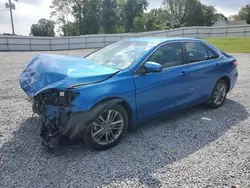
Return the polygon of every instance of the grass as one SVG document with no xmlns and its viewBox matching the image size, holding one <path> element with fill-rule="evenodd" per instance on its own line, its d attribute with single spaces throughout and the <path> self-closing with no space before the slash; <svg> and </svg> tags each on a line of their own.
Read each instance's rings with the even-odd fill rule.
<svg viewBox="0 0 250 188">
<path fill-rule="evenodd" d="M 250 53 L 250 37 L 239 37 L 235 38 L 211 38 L 203 39 L 206 41 L 212 44 L 218 48 L 226 52 L 231 53 Z"/>
</svg>

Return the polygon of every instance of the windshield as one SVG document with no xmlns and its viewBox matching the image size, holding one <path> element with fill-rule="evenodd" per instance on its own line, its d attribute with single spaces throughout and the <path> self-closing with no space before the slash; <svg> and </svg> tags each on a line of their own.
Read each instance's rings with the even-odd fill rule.
<svg viewBox="0 0 250 188">
<path fill-rule="evenodd" d="M 120 69 L 124 69 L 128 67 L 144 54 L 146 52 L 155 45 L 157 43 L 153 43 L 141 41 L 120 41 L 115 43 L 101 49 L 93 53 L 85 58 L 98 64 L 99 64 L 112 68 L 122 70 Z"/>
</svg>

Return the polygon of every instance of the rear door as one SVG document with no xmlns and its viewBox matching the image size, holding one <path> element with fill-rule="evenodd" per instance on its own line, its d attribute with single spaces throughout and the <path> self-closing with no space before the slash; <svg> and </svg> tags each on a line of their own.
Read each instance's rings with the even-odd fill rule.
<svg viewBox="0 0 250 188">
<path fill-rule="evenodd" d="M 188 96 L 187 101 L 193 104 L 197 103 L 197 104 L 208 100 L 217 80 L 219 79 L 221 74 L 222 74 L 221 65 L 219 61 L 219 54 L 218 54 L 210 48 L 200 42 L 184 42 L 184 47 L 186 51 L 186 57 L 187 65 L 189 70 L 188 79 Z"/>
<path fill-rule="evenodd" d="M 134 79 L 136 90 L 137 114 L 138 118 L 140 119 L 162 111 L 181 107 L 185 104 L 187 95 L 187 75 L 188 71 L 187 66 L 184 61 L 182 47 L 180 42 L 173 43 L 169 43 L 165 44 L 160 47 L 151 55 L 144 61 L 147 62 L 149 61 L 154 62 L 161 64 L 163 68 L 162 72 L 154 73 L 145 73 L 143 63 L 141 66 L 134 74 Z"/>
</svg>

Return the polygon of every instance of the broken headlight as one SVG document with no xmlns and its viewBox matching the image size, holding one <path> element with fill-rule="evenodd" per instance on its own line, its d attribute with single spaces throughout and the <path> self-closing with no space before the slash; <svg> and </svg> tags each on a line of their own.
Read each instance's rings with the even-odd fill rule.
<svg viewBox="0 0 250 188">
<path fill-rule="evenodd" d="M 79 95 L 79 93 L 70 91 L 62 91 L 56 90 L 52 90 L 45 93 L 42 93 L 38 95 L 34 98 L 35 101 L 39 101 L 41 103 L 51 105 L 57 105 L 61 106 L 70 105 L 73 100 Z"/>
</svg>

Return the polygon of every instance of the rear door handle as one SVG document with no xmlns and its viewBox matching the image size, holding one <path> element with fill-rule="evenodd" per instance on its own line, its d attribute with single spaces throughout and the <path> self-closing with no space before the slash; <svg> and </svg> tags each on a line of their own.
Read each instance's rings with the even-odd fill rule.
<svg viewBox="0 0 250 188">
<path fill-rule="evenodd" d="M 220 65 L 221 64 L 217 63 L 216 62 L 215 67 L 220 67 Z"/>
<path fill-rule="evenodd" d="M 186 71 L 182 71 L 180 74 L 180 76 L 184 76 L 185 75 L 189 73 Z"/>
</svg>

